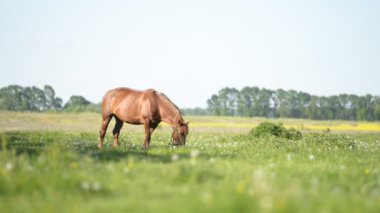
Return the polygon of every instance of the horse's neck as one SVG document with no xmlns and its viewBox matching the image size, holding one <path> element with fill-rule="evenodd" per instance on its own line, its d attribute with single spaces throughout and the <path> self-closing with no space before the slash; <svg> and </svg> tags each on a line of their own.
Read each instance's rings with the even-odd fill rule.
<svg viewBox="0 0 380 213">
<path fill-rule="evenodd" d="M 173 110 L 167 111 L 161 119 L 162 119 L 162 121 L 168 124 L 173 127 L 178 127 L 181 122 L 183 119 L 181 115 L 177 109 Z"/>
<path fill-rule="evenodd" d="M 181 123 L 183 119 L 181 114 L 179 110 L 172 102 L 167 99 L 167 97 L 162 97 L 164 98 L 161 98 L 162 103 L 165 109 L 165 111 L 161 116 L 161 120 L 166 123 L 173 127 L 178 127 L 180 123 Z"/>
</svg>

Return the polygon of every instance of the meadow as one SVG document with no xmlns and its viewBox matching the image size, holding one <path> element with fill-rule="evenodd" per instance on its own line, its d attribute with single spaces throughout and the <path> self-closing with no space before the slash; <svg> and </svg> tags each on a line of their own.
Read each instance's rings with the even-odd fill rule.
<svg viewBox="0 0 380 213">
<path fill-rule="evenodd" d="M 292 140 L 273 136 L 253 137 L 248 132 L 260 123 L 269 120 L 264 118 L 200 117 L 185 117 L 190 123 L 190 133 L 186 146 L 180 147 L 170 145 L 170 128 L 162 124 L 153 135 L 150 150 L 141 149 L 143 140 L 142 127 L 127 125 L 122 128 L 119 148 L 112 148 L 112 122 L 106 137 L 104 150 L 97 150 L 98 131 L 100 123 L 100 115 L 92 113 L 30 113 L 0 112 L 0 212 L 194 212 L 380 212 L 380 123 L 338 121 L 318 121 L 287 119 L 274 119 L 269 121 L 284 123 L 285 127 L 294 127 L 304 133 L 301 140 Z"/>
</svg>

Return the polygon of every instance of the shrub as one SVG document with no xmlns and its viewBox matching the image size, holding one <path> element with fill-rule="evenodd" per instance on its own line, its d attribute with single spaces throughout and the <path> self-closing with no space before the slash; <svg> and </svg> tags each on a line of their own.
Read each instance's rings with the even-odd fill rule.
<svg viewBox="0 0 380 213">
<path fill-rule="evenodd" d="M 306 140 L 309 146 L 313 146 L 320 147 L 326 149 L 338 149 L 347 148 L 352 149 L 357 147 L 360 143 L 355 141 L 354 138 L 348 135 L 341 135 L 322 133 L 312 133 L 305 136 L 305 140 Z"/>
<path fill-rule="evenodd" d="M 251 130 L 250 133 L 251 136 L 256 137 L 273 136 L 278 137 L 295 140 L 298 140 L 302 138 L 302 133 L 293 128 L 286 129 L 283 125 L 282 123 L 262 122 L 264 123 L 261 123 L 256 127 Z"/>
</svg>

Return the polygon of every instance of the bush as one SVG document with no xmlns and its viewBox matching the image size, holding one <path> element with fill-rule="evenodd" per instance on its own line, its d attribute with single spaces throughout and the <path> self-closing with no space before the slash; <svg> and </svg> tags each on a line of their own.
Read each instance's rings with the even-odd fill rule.
<svg viewBox="0 0 380 213">
<path fill-rule="evenodd" d="M 347 148 L 352 149 L 358 147 L 356 146 L 360 146 L 360 142 L 356 142 L 352 136 L 346 135 L 327 134 L 325 133 L 312 133 L 306 136 L 305 134 L 305 139 L 307 142 L 309 146 L 314 146 L 319 147 L 330 150 L 333 149 L 338 149 Z"/>
<path fill-rule="evenodd" d="M 295 140 L 298 140 L 302 138 L 302 133 L 293 128 L 286 129 L 283 125 L 282 123 L 262 122 L 264 123 L 261 123 L 256 127 L 251 130 L 250 133 L 251 136 L 256 137 L 273 136 L 278 137 Z"/>
</svg>

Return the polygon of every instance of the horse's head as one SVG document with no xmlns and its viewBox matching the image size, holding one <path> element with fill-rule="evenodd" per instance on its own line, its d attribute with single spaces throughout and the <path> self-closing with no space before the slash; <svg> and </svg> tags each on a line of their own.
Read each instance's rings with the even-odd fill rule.
<svg viewBox="0 0 380 213">
<path fill-rule="evenodd" d="M 174 146 L 175 145 L 185 145 L 186 143 L 186 138 L 188 134 L 189 130 L 188 126 L 188 122 L 180 122 L 178 127 L 173 128 L 172 138 Z"/>
</svg>

